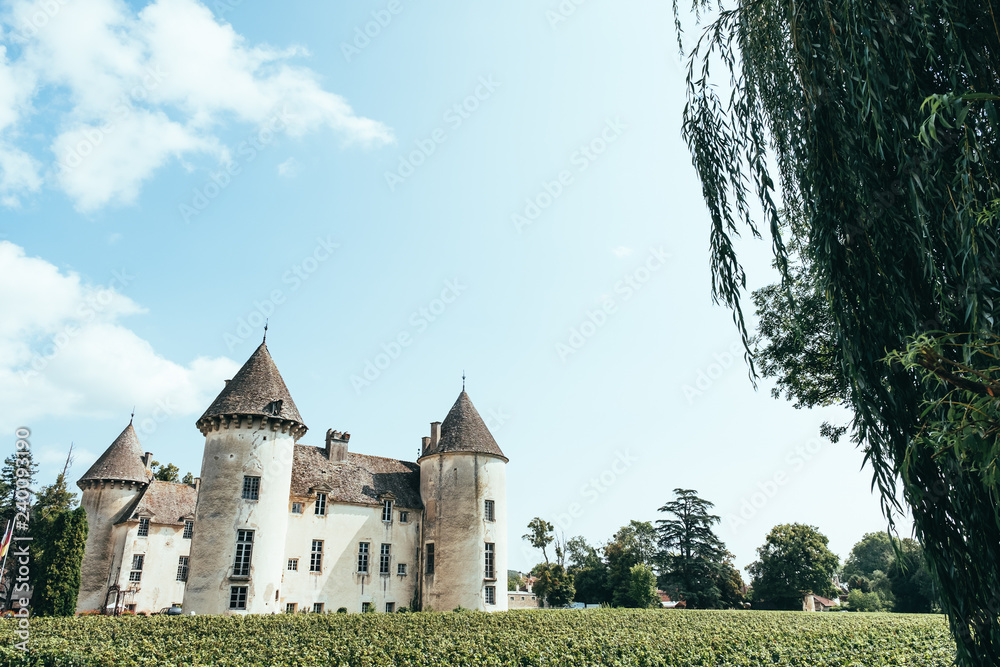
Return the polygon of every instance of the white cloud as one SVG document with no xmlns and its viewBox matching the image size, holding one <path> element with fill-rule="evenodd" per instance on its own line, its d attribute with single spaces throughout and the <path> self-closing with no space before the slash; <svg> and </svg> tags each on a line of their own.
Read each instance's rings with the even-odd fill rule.
<svg viewBox="0 0 1000 667">
<path fill-rule="evenodd" d="M 55 159 L 54 182 L 71 197 L 79 210 L 90 211 L 110 204 L 131 202 L 158 169 L 175 160 L 187 166 L 188 160 L 206 155 L 218 164 L 230 159 L 217 134 L 233 121 L 260 127 L 280 112 L 288 120 L 283 130 L 294 138 L 326 128 L 341 136 L 345 144 L 378 145 L 394 141 L 390 130 L 377 121 L 358 116 L 342 97 L 323 89 L 315 72 L 290 61 L 308 54 L 300 47 L 283 49 L 251 44 L 198 0 L 155 0 L 136 13 L 120 0 L 90 0 L 80 3 L 16 0 L 6 13 L 4 43 L 18 43 L 18 56 L 12 63 L 0 56 L 0 196 L 6 200 L 42 187 L 39 161 L 12 143 L 13 132 L 24 120 L 34 98 L 49 91 L 69 105 L 45 105 L 53 117 L 45 119 L 52 132 L 50 148 Z"/>
<path fill-rule="evenodd" d="M 295 159 L 290 157 L 277 166 L 277 172 L 279 176 L 286 178 L 292 178 L 298 173 L 298 163 Z"/>
<path fill-rule="evenodd" d="M 616 257 L 621 258 L 625 257 L 629 255 L 633 252 L 633 249 L 625 246 L 619 246 L 612 249 L 612 252 Z"/>
<path fill-rule="evenodd" d="M 205 408 L 240 365 L 226 357 L 198 357 L 185 366 L 164 358 L 145 340 L 120 323 L 121 318 L 145 312 L 143 308 L 123 294 L 131 279 L 127 271 L 114 271 L 104 286 L 87 283 L 74 273 L 61 271 L 46 260 L 26 256 L 22 248 L 4 240 L 0 245 L 0 319 L 0 400 L 5 406 L 0 427 L 9 430 L 23 422 L 49 416 L 98 418 L 124 414 L 135 404 L 138 413 L 150 415 L 158 409 L 167 417 L 194 415 Z M 19 424 L 7 423 L 9 419 L 19 420 Z"/>
<path fill-rule="evenodd" d="M 78 126 L 59 135 L 52 144 L 56 156 L 61 156 L 57 179 L 64 191 L 72 197 L 81 211 L 93 211 L 111 202 L 130 203 L 137 197 L 142 183 L 171 158 L 197 152 L 214 154 L 221 159 L 225 154 L 212 137 L 202 138 L 182 125 L 170 120 L 161 112 L 153 113 L 143 110 L 137 110 L 121 119 L 110 133 L 103 131 L 101 127 L 93 125 Z"/>
</svg>

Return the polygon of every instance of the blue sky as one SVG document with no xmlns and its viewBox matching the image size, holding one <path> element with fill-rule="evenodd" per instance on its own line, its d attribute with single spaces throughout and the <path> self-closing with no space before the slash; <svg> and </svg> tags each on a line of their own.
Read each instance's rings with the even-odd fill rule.
<svg viewBox="0 0 1000 667">
<path fill-rule="evenodd" d="M 684 91 L 668 2 L 523 2 L 440 7 L 414 1 L 274 4 L 164 0 L 153 2 L 3 3 L 4 58 L 0 66 L 0 365 L 6 409 L 0 421 L 13 450 L 15 427 L 29 427 L 45 481 L 54 477 L 73 441 L 75 480 L 127 424 L 134 404 L 142 443 L 157 458 L 198 474 L 203 441 L 193 423 L 261 340 L 263 318 L 270 317 L 268 345 L 310 430 L 304 441 L 319 445 L 327 428 L 351 431 L 354 451 L 413 460 L 430 421 L 442 420 L 461 390 L 463 370 L 471 397 L 507 456 L 511 567 L 527 569 L 539 558 L 518 540 L 530 518 L 540 515 L 598 544 L 631 519 L 653 520 L 674 487 L 696 488 L 724 517 L 718 531 L 744 568 L 773 524 L 797 521 L 819 526 L 842 557 L 863 533 L 885 528 L 860 451 L 818 441 L 819 423 L 847 419 L 843 410 L 799 411 L 748 381 L 729 312 L 711 303 L 707 215 L 679 128 Z M 753 288 L 775 281 L 766 240 L 740 243 Z"/>
</svg>

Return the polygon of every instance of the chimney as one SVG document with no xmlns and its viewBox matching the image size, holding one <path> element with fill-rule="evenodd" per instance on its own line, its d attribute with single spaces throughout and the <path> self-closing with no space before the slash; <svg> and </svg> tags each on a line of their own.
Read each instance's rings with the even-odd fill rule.
<svg viewBox="0 0 1000 667">
<path fill-rule="evenodd" d="M 194 486 L 196 493 L 200 491 L 201 479 L 200 477 L 195 477 L 194 480 Z"/>
<path fill-rule="evenodd" d="M 341 462 L 347 459 L 348 445 L 350 438 L 350 433 L 343 433 L 329 429 L 326 435 L 326 453 L 328 460 L 335 462 Z"/>
<path fill-rule="evenodd" d="M 432 422 L 431 427 L 430 444 L 431 448 L 436 448 L 440 440 L 441 436 L 441 422 Z"/>
<path fill-rule="evenodd" d="M 422 443 L 421 456 L 426 456 L 429 450 L 430 450 L 430 446 L 431 438 L 426 436 L 422 438 Z"/>
<path fill-rule="evenodd" d="M 150 464 L 153 454 L 150 452 L 146 452 L 142 458 L 143 466 L 147 468 L 151 465 Z"/>
</svg>

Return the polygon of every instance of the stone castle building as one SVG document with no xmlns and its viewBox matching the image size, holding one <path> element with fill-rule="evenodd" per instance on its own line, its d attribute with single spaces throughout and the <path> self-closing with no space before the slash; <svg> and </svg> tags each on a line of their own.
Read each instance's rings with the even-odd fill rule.
<svg viewBox="0 0 1000 667">
<path fill-rule="evenodd" d="M 401 608 L 507 610 L 506 459 L 464 389 L 443 422 L 433 422 L 415 463 L 348 451 L 350 434 L 328 430 L 323 447 L 298 443 L 308 430 L 263 342 L 196 423 L 206 440 L 200 476 L 191 485 L 155 480 L 149 468 L 152 453 L 144 453 L 131 422 L 79 481 L 89 526 L 77 611 L 126 609 L 147 613 L 180 603 L 185 613 L 218 614 L 348 610 L 393 612 Z"/>
</svg>

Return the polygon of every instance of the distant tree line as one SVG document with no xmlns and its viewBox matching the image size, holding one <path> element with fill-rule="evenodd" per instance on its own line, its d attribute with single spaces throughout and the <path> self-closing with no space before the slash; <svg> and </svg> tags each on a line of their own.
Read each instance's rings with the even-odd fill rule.
<svg viewBox="0 0 1000 667">
<path fill-rule="evenodd" d="M 828 538 L 815 527 L 802 524 L 784 524 L 773 527 L 757 551 L 758 558 L 746 568 L 752 578 L 748 588 L 733 561 L 734 557 L 713 530 L 720 518 L 710 513 L 714 504 L 699 497 L 695 490 L 677 488 L 672 499 L 658 509 L 665 517 L 654 522 L 631 521 L 616 532 L 608 543 L 595 547 L 579 536 L 564 541 L 552 524 L 537 516 L 529 524 L 523 539 L 542 552 L 543 560 L 531 569 L 532 590 L 550 606 L 565 606 L 573 602 L 639 608 L 660 606 L 659 590 L 686 608 L 715 609 L 752 608 L 786 610 L 801 610 L 805 595 L 813 594 L 839 601 L 837 609 L 851 611 L 893 611 L 907 613 L 940 612 L 940 603 L 918 541 L 891 537 L 886 533 L 868 533 L 854 547 L 842 568 L 839 557 L 828 549 Z M 509 572 L 508 589 L 523 590 L 528 582 L 519 572 Z"/>
</svg>

